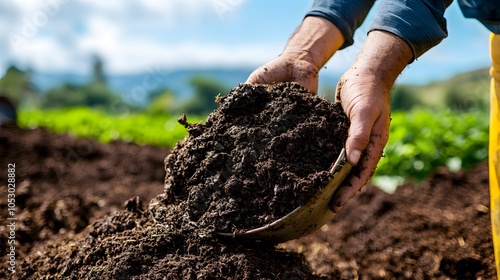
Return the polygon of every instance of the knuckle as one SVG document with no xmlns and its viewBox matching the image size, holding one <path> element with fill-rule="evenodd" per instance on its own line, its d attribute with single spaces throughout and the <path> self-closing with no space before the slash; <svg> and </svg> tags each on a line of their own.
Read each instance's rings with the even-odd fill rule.
<svg viewBox="0 0 500 280">
<path fill-rule="evenodd" d="M 363 150 L 367 146 L 370 141 L 369 137 L 368 137 L 361 133 L 363 131 L 354 131 L 354 133 L 349 136 L 351 137 L 349 137 L 351 145 L 356 149 Z"/>
</svg>

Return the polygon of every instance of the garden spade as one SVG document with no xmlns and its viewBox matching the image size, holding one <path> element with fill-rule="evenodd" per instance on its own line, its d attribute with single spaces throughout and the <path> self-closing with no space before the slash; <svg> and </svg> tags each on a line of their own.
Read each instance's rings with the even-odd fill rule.
<svg viewBox="0 0 500 280">
<path fill-rule="evenodd" d="M 327 185 L 322 188 L 305 204 L 295 209 L 291 212 L 283 217 L 271 223 L 258 228 L 247 230 L 236 231 L 232 233 L 225 233 L 219 232 L 218 234 L 224 236 L 240 238 L 251 240 L 258 240 L 279 243 L 298 238 L 306 235 L 318 229 L 333 218 L 335 213 L 330 210 L 329 203 L 333 195 L 350 171 L 352 166 L 348 163 L 346 155 L 345 149 L 342 149 L 341 153 L 330 171 L 331 176 Z"/>
</svg>

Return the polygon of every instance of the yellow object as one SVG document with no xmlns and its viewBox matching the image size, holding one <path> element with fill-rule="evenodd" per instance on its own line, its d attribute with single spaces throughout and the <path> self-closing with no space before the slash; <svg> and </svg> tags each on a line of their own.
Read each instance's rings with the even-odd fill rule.
<svg viewBox="0 0 500 280">
<path fill-rule="evenodd" d="M 490 38 L 490 50 L 493 66 L 490 70 L 491 80 L 490 96 L 491 100 L 490 111 L 489 153 L 489 168 L 490 190 L 490 202 L 493 240 L 495 255 L 495 262 L 498 280 L 500 277 L 500 195 L 500 117 L 499 111 L 500 91 L 500 34 L 492 34 Z"/>
</svg>

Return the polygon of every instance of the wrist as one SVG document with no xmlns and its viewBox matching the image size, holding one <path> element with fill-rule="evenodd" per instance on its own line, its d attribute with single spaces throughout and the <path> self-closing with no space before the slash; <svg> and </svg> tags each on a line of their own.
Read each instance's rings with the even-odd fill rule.
<svg viewBox="0 0 500 280">
<path fill-rule="evenodd" d="M 305 18 L 292 36 L 281 55 L 308 62 L 315 66 L 318 70 L 323 66 L 340 47 L 344 41 L 344 37 L 338 28 L 329 21 L 320 17 L 309 16 Z"/>
<path fill-rule="evenodd" d="M 389 32 L 375 30 L 369 33 L 368 37 L 359 55 L 354 63 L 349 70 L 354 74 L 373 82 L 382 83 L 387 89 L 391 89 L 399 75 L 413 58 L 413 53 L 409 45 L 401 38 Z"/>
</svg>

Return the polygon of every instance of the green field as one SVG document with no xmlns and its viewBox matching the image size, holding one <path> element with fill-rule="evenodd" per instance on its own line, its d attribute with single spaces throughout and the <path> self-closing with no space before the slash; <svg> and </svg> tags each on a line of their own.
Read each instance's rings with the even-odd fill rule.
<svg viewBox="0 0 500 280">
<path fill-rule="evenodd" d="M 487 112 L 474 111 L 459 113 L 450 110 L 436 111 L 413 110 L 409 112 L 396 112 L 392 116 L 389 141 L 384 151 L 384 156 L 379 163 L 374 181 L 377 185 L 392 191 L 396 185 L 407 179 L 418 181 L 422 180 L 438 167 L 446 166 L 455 171 L 464 168 L 468 168 L 488 158 L 488 140 L 489 116 Z"/>
<path fill-rule="evenodd" d="M 19 115 L 19 125 L 22 127 L 31 128 L 41 126 L 57 133 L 68 133 L 77 137 L 88 137 L 106 143 L 116 140 L 136 143 L 141 145 L 148 144 L 159 146 L 173 147 L 177 141 L 185 137 L 187 130 L 176 121 L 179 116 L 155 115 L 142 113 L 134 114 L 128 114 L 113 116 L 87 108 L 67 108 L 69 109 L 21 111 Z M 188 122 L 197 122 L 203 119 L 197 117 L 189 117 Z"/>
</svg>

